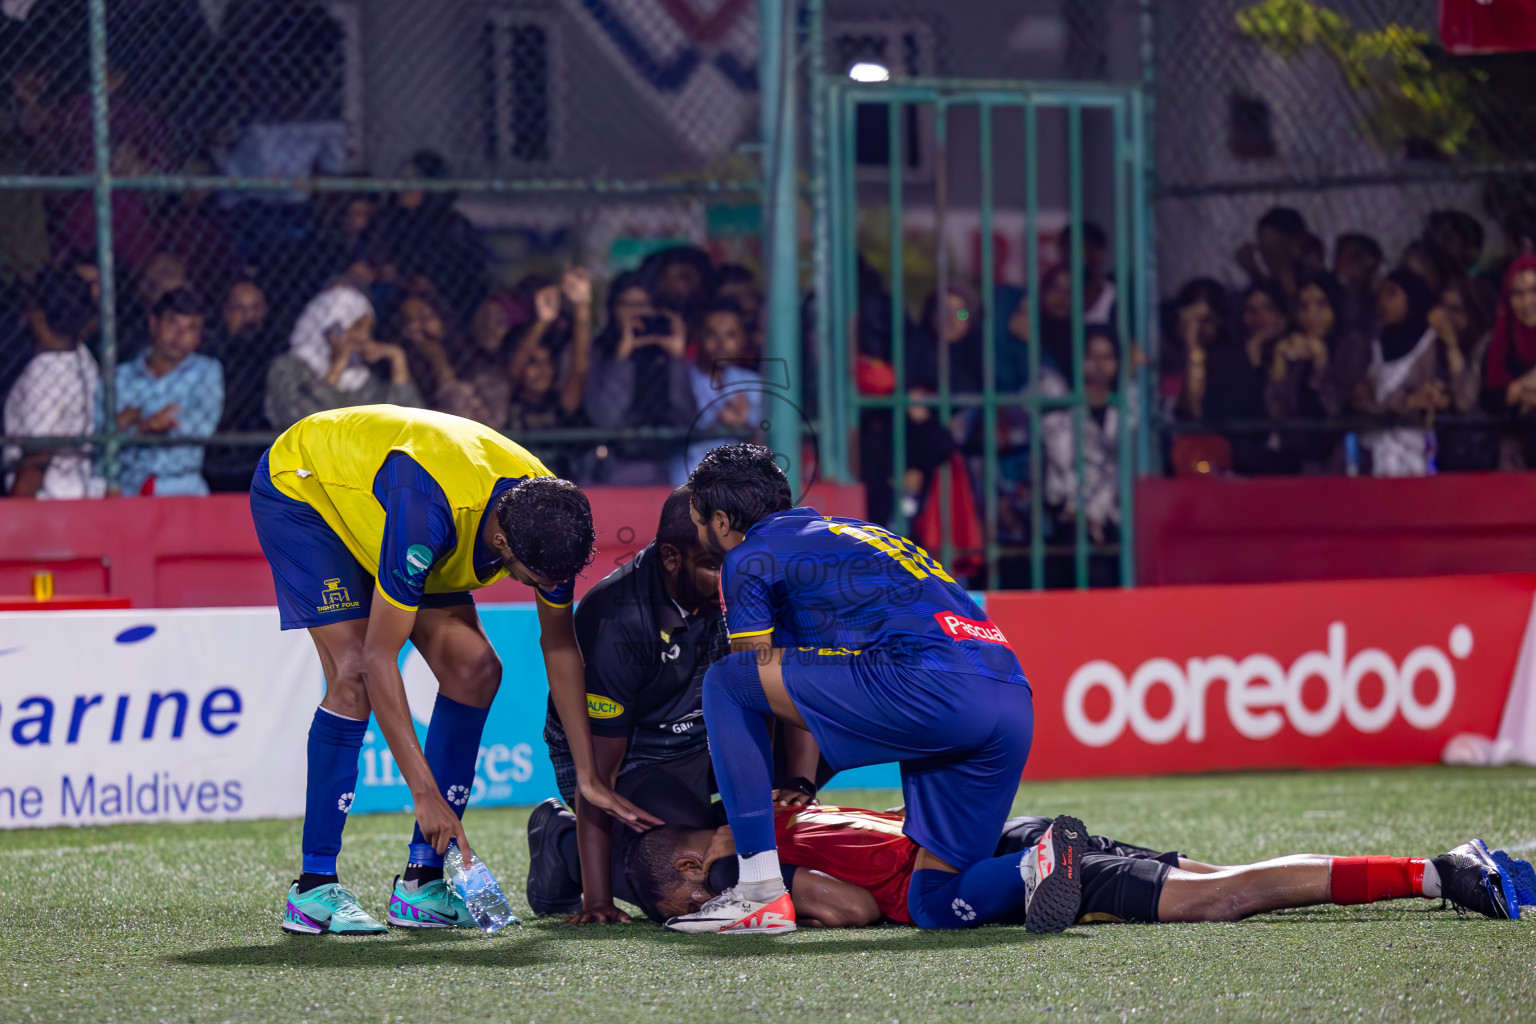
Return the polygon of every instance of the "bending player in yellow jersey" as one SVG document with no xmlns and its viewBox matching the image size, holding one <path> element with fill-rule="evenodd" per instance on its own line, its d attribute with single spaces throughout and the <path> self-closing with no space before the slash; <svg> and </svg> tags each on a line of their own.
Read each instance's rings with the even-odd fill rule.
<svg viewBox="0 0 1536 1024">
<path fill-rule="evenodd" d="M 452 839 L 471 857 L 461 817 L 472 786 L 482 727 L 501 680 L 502 665 L 481 628 L 470 592 L 509 576 L 535 588 L 549 690 L 571 745 L 581 799 L 636 827 L 659 823 L 615 793 L 593 770 L 583 668 L 572 616 L 574 577 L 590 562 L 595 536 L 589 503 L 577 485 L 554 477 L 530 452 L 481 424 L 440 413 L 382 405 L 346 408 L 312 415 L 282 433 L 258 464 L 251 491 L 252 515 L 260 542 L 272 569 L 283 629 L 308 628 L 320 655 L 328 689 L 310 727 L 302 876 L 290 888 L 282 928 L 295 934 L 359 934 L 385 930 L 338 881 L 336 861 L 358 774 L 358 756 L 371 710 L 415 801 L 417 825 L 404 875 L 396 878 L 387 920 L 400 927 L 473 927 L 467 909 L 442 879 L 442 857 Z M 407 639 L 419 650 L 440 684 L 424 746 L 417 741 L 398 664 Z"/>
</svg>

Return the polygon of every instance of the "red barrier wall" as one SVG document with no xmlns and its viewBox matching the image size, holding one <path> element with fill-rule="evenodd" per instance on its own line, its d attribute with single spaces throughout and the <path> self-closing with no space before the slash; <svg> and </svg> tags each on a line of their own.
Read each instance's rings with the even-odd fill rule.
<svg viewBox="0 0 1536 1024">
<path fill-rule="evenodd" d="M 201 498 L 113 498 L 96 501 L 50 502 L 0 499 L 0 595 L 30 594 L 30 576 L 38 569 L 52 570 L 59 597 L 108 594 L 127 596 L 136 607 L 205 607 L 271 605 L 275 600 L 270 572 L 254 534 L 246 494 L 224 494 Z M 668 488 L 590 488 L 599 547 L 591 569 L 578 583 L 578 596 L 651 540 Z M 822 484 L 813 488 L 807 501 L 829 514 L 855 516 L 863 514 L 863 488 Z M 531 595 L 527 588 L 510 580 L 480 592 L 483 601 L 527 601 Z"/>
<path fill-rule="evenodd" d="M 1387 480 L 1326 477 L 1227 480 L 1205 479 L 1147 479 L 1137 487 L 1138 581 L 1144 585 L 1381 578 L 1536 570 L 1536 473 L 1492 474 L 1448 474 L 1426 478 Z"/>
<path fill-rule="evenodd" d="M 1425 479 L 1387 480 L 1334 478 L 1146 480 L 1137 489 L 1138 578 L 1143 585 L 1377 578 L 1536 570 L 1536 473 L 1512 474 L 1449 474 Z M 0 595 L 28 593 L 32 570 L 52 569 L 58 595 L 124 594 L 138 607 L 228 606 L 272 603 L 271 579 L 253 533 L 245 495 L 218 495 L 200 499 L 109 499 L 93 502 L 0 501 Z M 661 488 L 592 488 L 600 547 L 594 567 L 611 567 L 650 536 L 666 490 Z M 810 500 L 828 513 L 861 516 L 862 488 L 818 485 Z M 502 583 L 485 594 L 486 600 L 520 600 L 527 597 L 516 584 Z M 604 575 L 594 570 L 582 588 Z"/>
</svg>

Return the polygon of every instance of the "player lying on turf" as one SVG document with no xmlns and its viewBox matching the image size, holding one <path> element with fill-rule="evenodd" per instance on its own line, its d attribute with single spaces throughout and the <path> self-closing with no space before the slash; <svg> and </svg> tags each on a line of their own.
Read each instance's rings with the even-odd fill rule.
<svg viewBox="0 0 1536 1024">
<path fill-rule="evenodd" d="M 456 840 L 467 861 L 472 854 L 460 819 L 471 789 L 483 726 L 503 669 L 478 620 L 470 591 L 510 577 L 537 589 L 542 648 L 552 697 L 565 723 L 579 787 L 587 801 L 636 825 L 660 823 L 615 794 L 593 770 L 581 660 L 572 624 L 573 577 L 590 562 L 595 537 L 589 503 L 577 485 L 555 478 L 535 457 L 500 434 L 467 419 L 382 404 L 312 414 L 283 433 L 261 458 L 252 481 L 251 508 L 258 538 L 272 569 L 283 629 L 307 628 L 318 650 L 327 686 L 310 728 L 302 874 L 289 890 L 282 928 L 298 934 L 360 934 L 385 930 L 338 881 L 336 860 L 356 784 L 360 751 L 371 710 L 412 793 L 417 822 L 404 875 L 396 878 L 387 920 L 404 927 L 473 927 L 468 911 L 442 878 L 442 854 Z M 418 744 L 398 664 L 407 639 L 422 655 L 440 685 L 423 748 Z"/>
<path fill-rule="evenodd" d="M 1517 861 L 1475 839 L 1435 858 L 1341 857 L 1301 854 L 1245 865 L 1220 867 L 1098 836 L 1089 836 L 1081 863 L 1082 893 L 1078 922 L 1124 922 L 1235 921 L 1272 910 L 1323 904 L 1348 905 L 1406 898 L 1443 898 L 1456 907 L 1497 919 L 1519 917 L 1519 905 L 1536 902 L 1536 875 L 1527 861 Z M 919 847 L 904 834 L 900 815 L 848 808 L 815 806 L 779 810 L 774 821 L 784 883 L 793 895 L 798 919 L 827 927 L 858 927 L 884 920 L 910 924 L 909 894 Z M 691 913 L 718 897 L 734 881 L 736 848 L 729 827 L 701 830 L 668 826 L 630 838 L 625 855 L 630 884 L 648 915 L 656 920 Z M 994 850 L 997 856 L 1017 855 L 1036 846 L 1052 824 L 1051 818 L 1019 817 L 1007 821 Z M 1024 924 L 1025 907 L 1019 903 L 994 916 L 998 923 Z M 975 910 L 962 903 L 955 908 L 963 915 Z"/>
<path fill-rule="evenodd" d="M 719 821 L 702 707 L 703 676 L 711 663 L 729 650 L 718 597 L 720 557 L 704 550 L 690 515 L 691 490 L 678 487 L 664 503 L 654 540 L 588 592 L 575 610 L 575 629 L 583 657 L 596 773 L 623 796 L 670 824 L 713 828 Z M 551 798 L 533 810 L 528 826 L 530 864 L 526 895 L 535 914 L 569 916 L 571 923 L 627 922 L 630 918 L 613 904 L 614 896 L 633 904 L 621 859 L 614 855 L 611 834 L 622 826 L 578 798 L 574 763 L 556 710 L 551 701 L 544 735 L 564 804 Z M 803 803 L 815 796 L 816 754 L 813 743 L 803 743 L 775 774 L 788 780 L 780 796 Z M 792 729 L 797 736 L 809 740 L 804 730 Z"/>
<path fill-rule="evenodd" d="M 1072 821 L 1046 831 L 1040 855 L 994 857 L 995 838 L 1011 806 L 1033 736 L 1031 689 L 1007 640 L 940 564 L 911 542 L 863 521 L 822 516 L 812 508 L 794 508 L 786 477 L 769 449 L 756 445 L 726 445 L 711 450 L 692 473 L 693 512 L 706 547 L 723 555 L 721 595 L 734 652 L 714 664 L 705 675 L 703 706 L 717 785 L 738 847 L 739 881 L 697 910 L 671 919 L 667 927 L 690 933 L 772 934 L 795 930 L 795 908 L 782 879 L 775 843 L 771 782 L 771 719 L 808 729 L 833 770 L 900 761 L 907 810 L 904 830 L 917 846 L 908 898 L 910 918 L 924 928 L 969 927 L 991 920 L 1005 908 L 1027 903 L 1029 928 L 1048 932 L 1064 928 L 1076 919 L 1082 828 Z M 1064 868 L 1044 875 L 1034 868 L 1041 858 Z"/>
</svg>

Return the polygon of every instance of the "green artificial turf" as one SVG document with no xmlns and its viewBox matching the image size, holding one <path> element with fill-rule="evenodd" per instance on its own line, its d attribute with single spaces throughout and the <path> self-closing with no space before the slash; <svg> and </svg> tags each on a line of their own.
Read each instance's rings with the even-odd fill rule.
<svg viewBox="0 0 1536 1024">
<path fill-rule="evenodd" d="M 1536 1017 L 1536 923 L 1465 919 L 1428 901 L 1287 911 L 1238 924 L 1080 927 L 1045 938 L 1002 926 L 940 935 L 895 926 L 839 932 L 809 930 L 778 939 L 679 937 L 650 924 L 578 928 L 540 919 L 489 938 L 476 933 L 398 933 L 363 939 L 287 937 L 278 928 L 283 893 L 297 870 L 298 821 L 0 832 L 0 1021 L 699 1021 L 788 1019 L 886 1022 L 1051 1020 L 1529 1020 Z M 1020 795 L 1019 811 L 1081 815 L 1092 830 L 1229 864 L 1295 852 L 1432 855 L 1477 834 L 1493 845 L 1536 848 L 1536 770 L 1435 770 L 1215 776 L 1027 785 Z M 389 883 L 403 862 L 409 821 L 398 815 L 354 818 L 348 826 L 342 870 L 369 910 L 382 917 Z M 525 810 L 473 811 L 468 820 L 471 842 L 502 878 L 520 914 L 526 858 Z M 894 793 L 836 793 L 838 803 L 885 807 Z"/>
</svg>

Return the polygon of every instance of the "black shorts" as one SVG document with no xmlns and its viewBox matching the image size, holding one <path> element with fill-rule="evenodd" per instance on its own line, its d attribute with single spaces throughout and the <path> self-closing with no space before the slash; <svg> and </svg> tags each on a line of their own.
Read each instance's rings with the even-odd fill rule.
<svg viewBox="0 0 1536 1024">
<path fill-rule="evenodd" d="M 692 828 L 716 828 L 716 817 L 712 807 L 712 797 L 715 791 L 711 762 L 707 748 L 700 748 L 684 756 L 666 761 L 625 764 L 614 787 L 617 793 L 667 823 Z M 576 776 L 574 765 L 567 749 L 551 747 L 550 754 L 562 800 L 570 807 L 574 807 Z"/>
<path fill-rule="evenodd" d="M 312 506 L 283 494 L 271 483 L 267 454 L 262 454 L 253 478 L 250 493 L 251 514 L 258 541 L 271 568 L 282 630 L 318 627 L 334 622 L 368 618 L 376 582 L 374 573 L 357 560 L 343 541 Z M 443 608 L 475 603 L 470 592 L 422 594 L 419 608 Z"/>
<path fill-rule="evenodd" d="M 1156 923 L 1158 900 L 1169 871 L 1178 865 L 1178 852 L 1161 852 L 1121 842 L 1108 837 L 1092 835 L 1088 837 L 1088 849 L 1082 861 L 1082 900 L 1077 923 L 1116 922 Z M 1050 818 L 1023 816 L 1007 820 L 996 850 L 997 856 L 1020 852 L 1038 842 L 1052 822 Z M 1002 923 L 1022 924 L 1025 920 L 1022 908 Z"/>
</svg>

